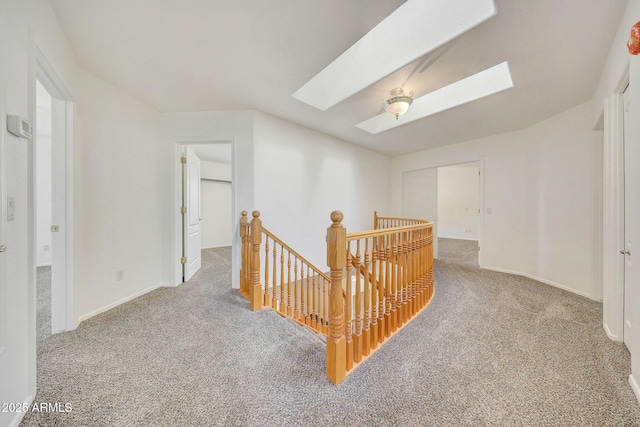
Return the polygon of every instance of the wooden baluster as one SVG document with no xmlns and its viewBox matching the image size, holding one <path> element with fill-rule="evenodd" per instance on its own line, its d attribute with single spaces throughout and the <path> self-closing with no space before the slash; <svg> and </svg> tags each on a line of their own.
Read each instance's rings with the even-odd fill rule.
<svg viewBox="0 0 640 427">
<path fill-rule="evenodd" d="M 369 245 L 369 238 L 365 238 L 364 261 L 364 317 L 363 332 L 362 351 L 365 356 L 370 354 L 371 346 L 371 293 L 372 285 L 370 272 L 371 262 L 371 255 Z"/>
<path fill-rule="evenodd" d="M 294 300 L 293 299 L 292 286 L 295 286 L 295 284 L 292 285 L 291 276 L 291 252 L 288 251 L 287 271 L 288 294 L 288 307 L 287 312 L 288 316 L 293 317 L 293 304 Z"/>
<path fill-rule="evenodd" d="M 324 301 L 325 308 L 324 315 L 324 321 L 325 331 L 325 335 L 329 335 L 329 330 L 330 308 L 330 285 L 332 284 L 325 279 L 323 279 L 324 292 L 324 296 L 325 300 Z"/>
<path fill-rule="evenodd" d="M 391 265 L 392 249 L 391 245 L 390 236 L 386 235 L 384 240 L 385 262 L 385 327 L 384 334 L 386 338 L 390 337 L 392 329 L 391 328 L 391 309 L 392 305 L 391 294 Z"/>
<path fill-rule="evenodd" d="M 300 320 L 304 325 L 306 317 L 307 299 L 306 287 L 304 262 L 301 259 L 300 266 Z"/>
<path fill-rule="evenodd" d="M 264 301 L 263 303 L 265 307 L 270 307 L 269 298 L 269 282 L 270 278 L 269 273 L 269 263 L 270 259 L 269 254 L 270 250 L 269 243 L 269 238 L 267 235 L 265 238 L 265 278 L 264 297 Z"/>
<path fill-rule="evenodd" d="M 398 295 L 398 247 L 397 234 L 395 233 L 390 235 L 390 243 L 389 247 L 391 252 L 390 257 L 391 261 L 390 265 L 391 269 L 391 320 L 390 331 L 395 332 L 399 324 L 398 317 L 399 306 Z"/>
<path fill-rule="evenodd" d="M 410 276 L 411 288 L 412 314 L 415 315 L 419 308 L 419 288 L 417 279 L 416 268 L 416 246 L 415 241 L 416 231 L 411 231 L 409 234 L 409 272 Z"/>
<path fill-rule="evenodd" d="M 252 250 L 251 273 L 251 290 L 250 297 L 251 309 L 255 311 L 262 309 L 260 278 L 260 249 L 262 233 L 262 228 L 261 221 L 259 218 L 260 214 L 257 210 L 252 212 L 251 231 Z"/>
<path fill-rule="evenodd" d="M 405 322 L 405 305 L 406 301 L 405 296 L 404 282 L 403 237 L 403 233 L 399 232 L 396 237 L 397 251 L 397 263 L 396 267 L 397 271 L 397 320 L 397 328 L 401 327 Z"/>
<path fill-rule="evenodd" d="M 402 274 L 402 310 L 403 314 L 402 319 L 402 323 L 404 324 L 412 317 L 410 313 L 409 306 L 409 293 L 408 270 L 408 234 L 406 231 L 401 234 L 402 240 L 401 260 Z"/>
<path fill-rule="evenodd" d="M 277 248 L 278 246 L 275 240 L 273 240 L 273 278 L 272 282 L 273 286 L 271 306 L 273 310 L 278 310 L 277 291 Z"/>
<path fill-rule="evenodd" d="M 313 305 L 312 303 L 311 326 L 313 330 L 320 331 L 320 326 L 318 322 L 318 282 L 319 276 L 316 274 L 313 275 L 312 293 Z"/>
<path fill-rule="evenodd" d="M 384 342 L 385 332 L 388 323 L 385 314 L 385 300 L 387 283 L 386 280 L 386 262 L 385 241 L 385 237 L 381 236 L 378 240 L 379 247 L 378 252 L 379 261 L 378 266 L 378 314 L 379 318 L 378 325 L 378 342 L 380 343 Z"/>
<path fill-rule="evenodd" d="M 342 286 L 343 270 L 346 264 L 346 256 L 345 252 L 346 242 L 346 230 L 341 224 L 344 215 L 338 211 L 334 211 L 331 215 L 332 224 L 327 230 L 327 264 L 330 269 L 331 284 L 330 297 L 330 317 L 329 334 L 326 340 L 326 373 L 329 379 L 335 384 L 341 383 L 346 375 L 346 340 L 344 334 L 344 300 Z"/>
<path fill-rule="evenodd" d="M 306 284 L 306 309 L 305 324 L 309 326 L 311 325 L 311 315 L 313 303 L 312 292 L 312 277 L 310 274 L 310 270 L 309 265 L 307 265 Z"/>
<path fill-rule="evenodd" d="M 380 285 L 379 280 L 378 262 L 379 258 L 378 247 L 378 238 L 374 237 L 372 241 L 372 269 L 371 280 L 372 284 L 371 289 L 372 289 L 371 296 L 371 305 L 372 311 L 371 315 L 372 319 L 371 328 L 371 340 L 370 346 L 372 350 L 376 348 L 379 341 L 378 338 L 379 321 L 378 298 Z"/>
<path fill-rule="evenodd" d="M 300 316 L 300 294 L 298 280 L 298 273 L 297 258 L 298 257 L 294 256 L 294 311 L 293 318 L 298 320 Z"/>
<path fill-rule="evenodd" d="M 346 302 L 345 317 L 346 321 L 345 325 L 346 349 L 347 352 L 346 357 L 346 368 L 349 372 L 353 367 L 353 348 L 352 326 L 353 318 L 352 320 L 353 312 L 352 308 L 353 302 L 353 291 L 352 287 L 353 269 L 351 251 L 351 242 L 347 242 L 347 252 L 346 254 L 347 258 L 346 263 L 347 267 L 346 284 Z"/>
<path fill-rule="evenodd" d="M 240 224 L 241 250 L 241 259 L 240 282 L 240 291 L 246 298 L 249 295 L 248 290 L 248 286 L 249 284 L 247 279 L 248 275 L 248 261 L 247 257 L 248 239 L 248 230 L 249 222 L 247 216 L 247 211 L 242 211 L 241 214 Z"/>
<path fill-rule="evenodd" d="M 278 308 L 282 314 L 287 314 L 287 299 L 285 295 L 286 287 L 284 281 L 284 246 L 280 245 L 280 270 L 278 270 L 280 277 L 280 304 Z"/>
<path fill-rule="evenodd" d="M 362 359 L 362 325 L 363 319 L 362 308 L 362 273 L 360 270 L 361 264 L 361 257 L 360 240 L 357 239 L 355 259 L 355 275 L 356 280 L 355 287 L 355 323 L 354 346 L 354 361 L 359 363 Z"/>
</svg>

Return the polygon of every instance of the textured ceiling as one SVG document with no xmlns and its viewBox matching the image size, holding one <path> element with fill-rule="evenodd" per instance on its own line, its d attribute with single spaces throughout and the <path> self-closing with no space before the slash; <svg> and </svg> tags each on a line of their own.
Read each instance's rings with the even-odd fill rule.
<svg viewBox="0 0 640 427">
<path fill-rule="evenodd" d="M 161 112 L 255 109 L 392 156 L 524 128 L 591 99 L 627 0 L 497 0 L 497 15 L 458 38 L 390 75 L 326 111 L 320 111 L 293 98 L 293 93 L 403 3 L 399 0 L 240 0 L 234 1 L 199 0 L 49 0 L 81 66 Z M 379 113 L 390 89 L 401 86 L 418 97 L 497 64 L 508 60 L 515 87 L 497 94 L 376 135 L 358 129 L 354 125 Z"/>
</svg>

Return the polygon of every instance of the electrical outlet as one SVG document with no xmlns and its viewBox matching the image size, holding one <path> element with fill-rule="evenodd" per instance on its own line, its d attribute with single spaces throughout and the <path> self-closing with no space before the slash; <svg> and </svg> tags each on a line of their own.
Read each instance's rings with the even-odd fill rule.
<svg viewBox="0 0 640 427">
<path fill-rule="evenodd" d="M 124 272 L 122 271 L 117 271 L 116 274 L 116 281 L 122 281 L 124 277 Z"/>
<path fill-rule="evenodd" d="M 50 251 L 50 246 L 48 245 L 44 245 L 43 247 L 43 251 Z"/>
</svg>

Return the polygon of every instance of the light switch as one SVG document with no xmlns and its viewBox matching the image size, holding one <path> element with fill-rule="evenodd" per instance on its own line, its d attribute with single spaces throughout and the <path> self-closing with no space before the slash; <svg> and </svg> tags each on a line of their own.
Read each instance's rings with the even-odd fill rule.
<svg viewBox="0 0 640 427">
<path fill-rule="evenodd" d="M 13 197 L 8 197 L 7 212 L 7 221 L 13 221 L 15 218 L 15 198 Z"/>
</svg>

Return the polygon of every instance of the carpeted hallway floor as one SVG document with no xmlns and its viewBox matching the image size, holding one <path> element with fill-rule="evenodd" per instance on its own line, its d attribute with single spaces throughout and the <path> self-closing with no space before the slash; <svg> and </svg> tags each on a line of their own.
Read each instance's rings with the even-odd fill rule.
<svg viewBox="0 0 640 427">
<path fill-rule="evenodd" d="M 77 330 L 43 338 L 38 351 L 38 402 L 71 403 L 72 411 L 60 413 L 28 413 L 21 425 L 106 426 L 427 426 L 463 425 L 484 426 L 562 426 L 640 426 L 640 408 L 626 380 L 630 372 L 629 354 L 622 344 L 611 342 L 601 329 L 602 304 L 522 277 L 482 270 L 447 256 L 446 242 L 440 242 L 440 257 L 435 266 L 436 294 L 430 306 L 336 388 L 324 375 L 324 342 L 316 335 L 268 310 L 252 313 L 246 300 L 230 287 L 230 249 L 203 251 L 203 268 L 191 281 L 176 288 L 161 288 L 82 323 Z"/>
</svg>

